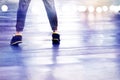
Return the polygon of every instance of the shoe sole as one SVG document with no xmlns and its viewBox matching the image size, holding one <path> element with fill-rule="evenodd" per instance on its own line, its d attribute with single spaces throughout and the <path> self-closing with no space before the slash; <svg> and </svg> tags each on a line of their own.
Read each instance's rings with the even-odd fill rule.
<svg viewBox="0 0 120 80">
<path fill-rule="evenodd" d="M 18 41 L 10 44 L 12 45 L 10 46 L 18 46 L 18 44 L 22 43 L 22 41 Z"/>
<path fill-rule="evenodd" d="M 60 41 L 57 39 L 53 39 L 52 42 L 52 44 L 56 44 L 54 45 L 59 44 L 60 44 Z"/>
</svg>

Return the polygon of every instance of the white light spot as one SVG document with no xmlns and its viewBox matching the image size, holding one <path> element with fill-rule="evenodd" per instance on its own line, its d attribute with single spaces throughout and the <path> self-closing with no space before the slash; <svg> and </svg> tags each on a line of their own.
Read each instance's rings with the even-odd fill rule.
<svg viewBox="0 0 120 80">
<path fill-rule="evenodd" d="M 101 13 L 102 12 L 102 8 L 101 7 L 97 7 L 96 10 L 97 13 Z"/>
<path fill-rule="evenodd" d="M 88 9 L 89 12 L 94 12 L 95 10 L 96 9 L 92 6 L 89 6 Z"/>
<path fill-rule="evenodd" d="M 103 6 L 102 8 L 104 12 L 108 11 L 108 7 L 107 6 Z"/>
<path fill-rule="evenodd" d="M 119 11 L 119 7 L 114 5 L 112 5 L 109 7 L 110 11 L 114 12 L 118 12 Z"/>
<path fill-rule="evenodd" d="M 116 6 L 112 5 L 109 7 L 110 11 L 112 11 L 116 8 L 114 7 Z"/>
<path fill-rule="evenodd" d="M 8 6 L 6 5 L 2 5 L 1 9 L 3 12 L 7 12 L 8 10 Z"/>
</svg>

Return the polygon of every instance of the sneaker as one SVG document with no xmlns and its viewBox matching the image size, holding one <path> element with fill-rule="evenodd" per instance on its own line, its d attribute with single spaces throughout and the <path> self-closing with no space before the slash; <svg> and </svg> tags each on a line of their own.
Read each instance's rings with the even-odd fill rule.
<svg viewBox="0 0 120 80">
<path fill-rule="evenodd" d="M 10 44 L 12 46 L 18 46 L 18 44 L 22 43 L 22 36 L 20 35 L 16 35 L 12 37 Z"/>
<path fill-rule="evenodd" d="M 53 33 L 52 36 L 52 43 L 55 44 L 60 44 L 60 35 L 57 33 Z"/>
</svg>

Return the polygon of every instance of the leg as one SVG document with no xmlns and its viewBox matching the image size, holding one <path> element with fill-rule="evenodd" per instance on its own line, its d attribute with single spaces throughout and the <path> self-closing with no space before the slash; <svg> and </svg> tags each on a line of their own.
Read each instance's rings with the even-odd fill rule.
<svg viewBox="0 0 120 80">
<path fill-rule="evenodd" d="M 54 0 L 43 0 L 43 1 L 47 14 L 51 27 L 53 31 L 53 32 L 57 30 L 58 23 L 57 14 L 55 8 Z"/>
<path fill-rule="evenodd" d="M 22 32 L 24 28 L 26 15 L 29 5 L 29 4 L 31 0 L 20 0 L 19 3 L 19 5 L 17 13 L 17 18 L 16 27 L 16 31 L 15 36 L 12 37 L 10 44 L 13 46 L 15 46 L 22 42 L 22 33 L 20 32 Z"/>
<path fill-rule="evenodd" d="M 53 32 L 52 36 L 52 40 L 53 44 L 59 44 L 60 42 L 60 35 L 57 33 L 56 33 L 58 25 L 58 21 L 57 14 L 55 8 L 54 0 L 43 0 L 43 4 L 44 3 L 47 14 L 51 27 L 51 28 Z"/>
<path fill-rule="evenodd" d="M 19 5 L 17 13 L 17 17 L 16 30 L 18 32 L 22 32 L 24 28 L 26 15 L 29 5 L 29 4 L 31 0 L 20 0 L 19 3 Z"/>
</svg>

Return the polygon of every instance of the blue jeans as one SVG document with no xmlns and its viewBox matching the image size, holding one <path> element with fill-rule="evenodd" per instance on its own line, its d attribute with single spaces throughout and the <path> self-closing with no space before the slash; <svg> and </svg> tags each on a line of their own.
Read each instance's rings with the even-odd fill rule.
<svg viewBox="0 0 120 80">
<path fill-rule="evenodd" d="M 21 32 L 19 31 L 23 31 L 25 24 L 26 15 L 29 5 L 31 1 L 32 0 L 19 0 L 19 5 L 17 13 L 17 20 L 16 27 L 16 31 Z M 57 30 L 58 22 L 57 16 L 54 3 L 54 0 L 43 0 L 43 1 L 47 14 L 51 27 L 52 30 Z"/>
</svg>

